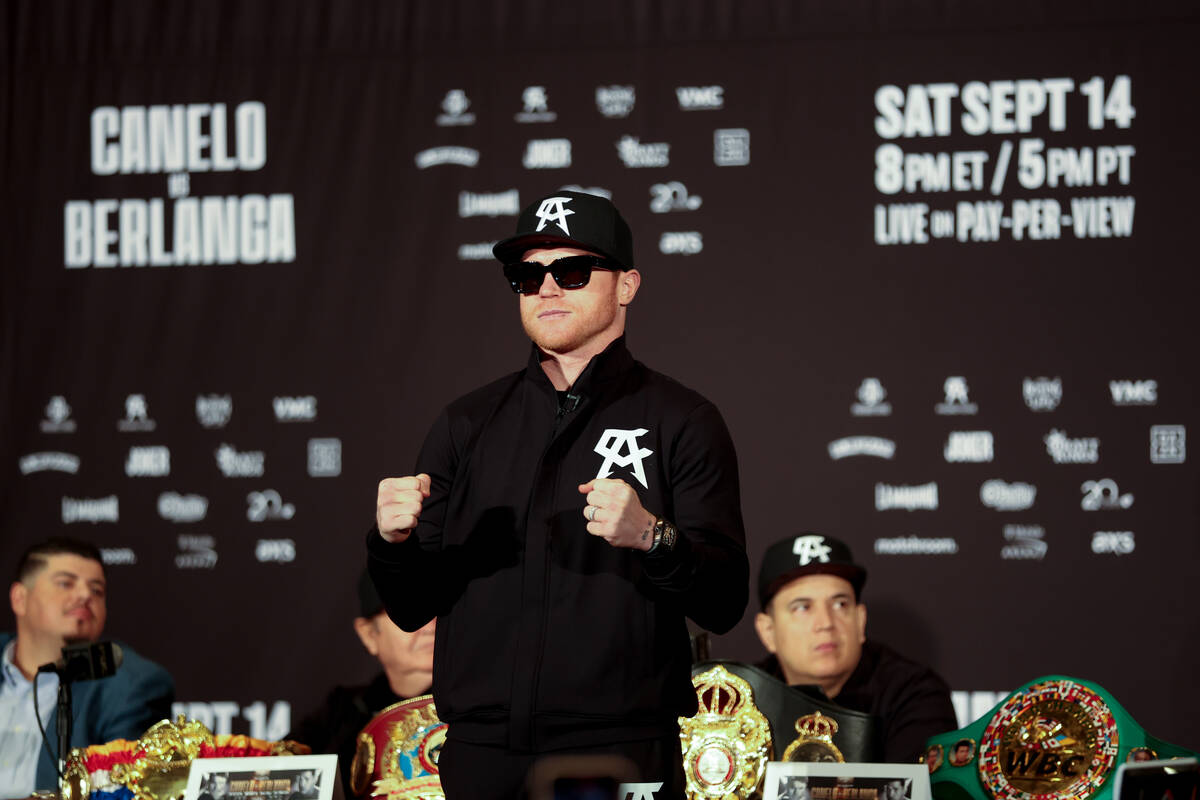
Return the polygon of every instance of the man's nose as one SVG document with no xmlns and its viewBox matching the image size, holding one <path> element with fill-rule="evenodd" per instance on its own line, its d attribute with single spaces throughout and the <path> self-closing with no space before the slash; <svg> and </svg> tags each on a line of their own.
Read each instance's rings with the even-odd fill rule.
<svg viewBox="0 0 1200 800">
<path fill-rule="evenodd" d="M 547 270 L 543 277 L 541 285 L 538 292 L 539 296 L 553 296 L 561 294 L 563 291 L 554 278 L 551 272 Z"/>
<path fill-rule="evenodd" d="M 813 615 L 813 621 L 814 629 L 819 630 L 823 630 L 832 627 L 832 615 L 829 608 L 823 604 L 819 604 L 814 608 Z"/>
</svg>

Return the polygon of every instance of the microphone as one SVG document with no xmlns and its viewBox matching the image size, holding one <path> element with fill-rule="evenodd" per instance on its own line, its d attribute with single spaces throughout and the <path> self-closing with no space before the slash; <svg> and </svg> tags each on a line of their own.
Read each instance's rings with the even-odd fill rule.
<svg viewBox="0 0 1200 800">
<path fill-rule="evenodd" d="M 99 679 L 111 676 L 116 673 L 123 661 L 123 653 L 119 645 L 111 642 L 94 642 L 67 646 L 62 648 L 62 656 L 59 660 L 39 666 L 38 673 L 54 673 L 59 676 L 60 682 L 67 683 Z"/>
<path fill-rule="evenodd" d="M 576 409 L 582 399 L 580 395 L 573 394 L 568 391 L 566 394 L 563 409 L 565 413 L 571 413 Z"/>
</svg>

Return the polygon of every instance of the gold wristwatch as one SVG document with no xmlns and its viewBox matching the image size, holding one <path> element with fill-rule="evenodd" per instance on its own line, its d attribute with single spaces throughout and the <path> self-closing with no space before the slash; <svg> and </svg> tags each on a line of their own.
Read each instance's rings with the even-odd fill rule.
<svg viewBox="0 0 1200 800">
<path fill-rule="evenodd" d="M 663 517 L 657 517 L 653 527 L 653 537 L 652 544 L 647 553 L 659 555 L 673 551 L 675 547 L 678 535 L 676 527 Z"/>
</svg>

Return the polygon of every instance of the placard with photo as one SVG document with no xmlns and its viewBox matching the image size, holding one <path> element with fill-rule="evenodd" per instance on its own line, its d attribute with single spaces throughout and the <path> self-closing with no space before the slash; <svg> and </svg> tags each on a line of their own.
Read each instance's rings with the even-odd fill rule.
<svg viewBox="0 0 1200 800">
<path fill-rule="evenodd" d="M 923 764 L 838 763 L 834 762 L 769 762 L 767 766 L 764 782 L 763 800 L 931 800 L 928 768 Z"/>
<path fill-rule="evenodd" d="M 308 755 L 231 758 L 209 758 L 193 760 L 183 800 L 344 800 L 340 782 L 336 755 Z"/>
</svg>

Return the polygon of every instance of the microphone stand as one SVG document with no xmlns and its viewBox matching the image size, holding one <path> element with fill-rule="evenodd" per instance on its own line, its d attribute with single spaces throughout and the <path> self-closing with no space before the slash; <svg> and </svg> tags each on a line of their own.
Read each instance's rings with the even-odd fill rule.
<svg viewBox="0 0 1200 800">
<path fill-rule="evenodd" d="M 57 713 L 56 720 L 58 736 L 59 754 L 59 772 L 60 776 L 65 773 L 67 760 L 73 731 L 72 699 L 71 682 L 60 675 L 57 697 Z"/>
</svg>

